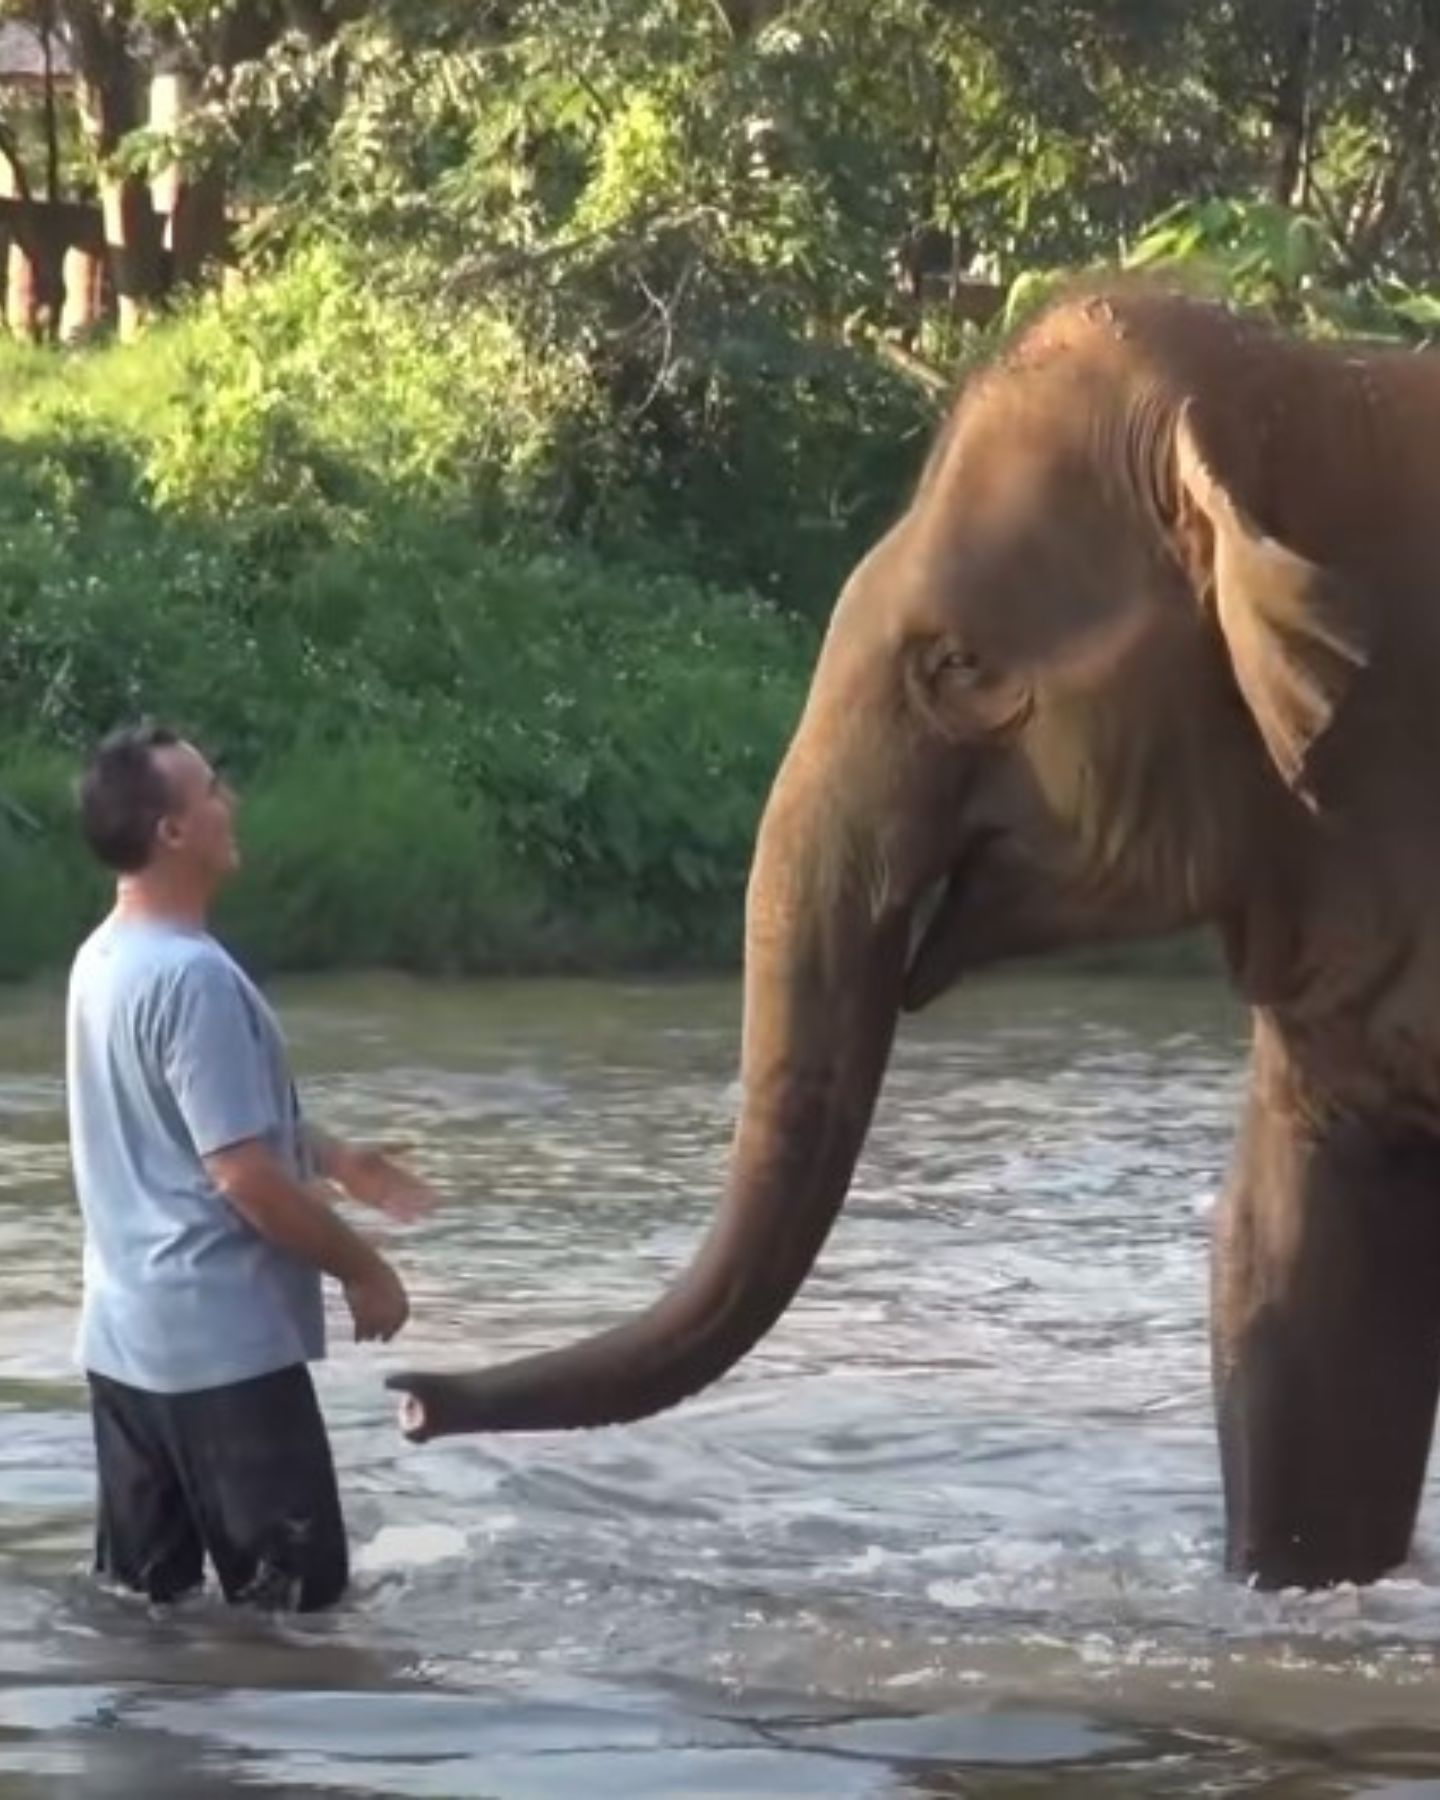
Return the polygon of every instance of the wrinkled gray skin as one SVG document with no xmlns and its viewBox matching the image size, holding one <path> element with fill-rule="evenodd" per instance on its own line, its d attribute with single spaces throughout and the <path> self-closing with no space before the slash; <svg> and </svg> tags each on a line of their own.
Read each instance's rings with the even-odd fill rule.
<svg viewBox="0 0 1440 1800">
<path fill-rule="evenodd" d="M 473 1374 L 397 1376 L 408 1434 L 590 1427 L 652 1415 L 717 1379 L 771 1329 L 804 1280 L 846 1195 L 902 1008 L 922 1005 L 974 968 L 1041 950 L 1214 924 L 1255 1021 L 1251 1091 L 1213 1246 L 1214 1369 L 1232 1568 L 1269 1585 L 1372 1580 L 1406 1557 L 1430 1442 L 1440 1367 L 1440 828 L 1428 787 L 1440 777 L 1440 363 L 1425 356 L 1301 345 L 1192 300 L 1126 287 L 1060 302 L 961 395 L 906 512 L 846 583 L 759 832 L 748 899 L 742 1107 L 723 1201 L 692 1266 L 636 1319 L 566 1349 Z M 941 901 L 918 944 L 916 918 L 938 891 Z"/>
</svg>

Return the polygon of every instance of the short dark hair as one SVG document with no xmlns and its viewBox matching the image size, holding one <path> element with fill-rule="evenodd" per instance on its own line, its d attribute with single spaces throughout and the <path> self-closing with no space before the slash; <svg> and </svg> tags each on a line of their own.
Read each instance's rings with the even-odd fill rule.
<svg viewBox="0 0 1440 1800">
<path fill-rule="evenodd" d="M 150 862 L 158 827 L 172 807 L 174 797 L 169 782 L 155 763 L 154 751 L 181 743 L 179 733 L 162 725 L 146 723 L 121 728 L 107 735 L 90 756 L 77 788 L 82 831 L 89 848 L 104 865 L 120 874 L 136 874 Z"/>
</svg>

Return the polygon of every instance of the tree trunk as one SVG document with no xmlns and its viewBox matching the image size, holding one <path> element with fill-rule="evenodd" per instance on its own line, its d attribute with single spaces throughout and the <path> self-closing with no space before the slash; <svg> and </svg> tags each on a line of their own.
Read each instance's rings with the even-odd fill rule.
<svg viewBox="0 0 1440 1800">
<path fill-rule="evenodd" d="M 127 0 L 99 6 L 95 0 L 66 0 L 65 8 L 77 73 L 77 98 L 80 117 L 100 167 L 100 198 L 107 254 L 116 296 L 120 338 L 127 342 L 137 334 L 162 297 L 164 287 L 160 229 L 147 180 L 142 174 L 126 173 L 117 166 L 117 153 L 125 137 L 144 123 L 146 82 L 131 39 L 132 13 Z"/>
<path fill-rule="evenodd" d="M 54 11 L 53 6 L 47 6 L 41 18 L 39 29 L 43 63 L 43 124 L 46 152 L 46 197 L 53 204 L 60 199 L 60 151 L 55 72 L 53 55 Z"/>
<path fill-rule="evenodd" d="M 784 10 L 787 0 L 716 0 L 717 9 L 725 21 L 734 40 L 738 43 L 746 42 L 758 34 L 770 20 Z"/>
<path fill-rule="evenodd" d="M 152 315 L 163 291 L 160 231 L 145 177 L 108 175 L 101 180 L 101 204 L 107 252 L 116 299 L 119 336 L 122 342 L 134 341 Z"/>
<path fill-rule="evenodd" d="M 153 202 L 160 220 L 169 266 L 169 286 L 176 289 L 196 285 L 223 251 L 226 235 L 226 181 L 218 166 L 187 167 L 178 157 L 154 175 L 150 184 Z M 193 107 L 198 82 L 189 70 L 175 68 L 157 72 L 150 85 L 150 125 L 156 131 L 175 132 Z"/>
<path fill-rule="evenodd" d="M 16 146 L 6 134 L 3 139 L 4 155 L 0 162 L 0 196 L 17 202 L 16 208 L 10 210 L 4 241 L 4 322 L 11 335 L 22 340 L 32 339 L 35 334 L 35 292 L 34 269 L 18 232 L 18 208 L 28 200 L 28 183 Z"/>
<path fill-rule="evenodd" d="M 1418 0 L 1415 35 L 1408 60 L 1408 72 L 1400 92 L 1391 133 L 1391 151 L 1380 178 L 1374 202 L 1356 232 L 1351 247 L 1354 258 L 1362 267 L 1372 267 L 1400 218 L 1411 191 L 1423 175 L 1434 147 L 1437 102 L 1440 98 L 1440 0 Z"/>
<path fill-rule="evenodd" d="M 60 328 L 61 341 L 67 344 L 82 342 L 92 334 L 99 319 L 101 307 L 101 260 L 80 246 L 73 246 L 66 252 L 63 275 L 65 293 Z"/>
<path fill-rule="evenodd" d="M 180 183 L 168 228 L 172 286 L 178 289 L 197 285 L 207 272 L 222 260 L 227 244 L 226 183 L 222 171 L 212 168 Z"/>
<path fill-rule="evenodd" d="M 38 342 L 41 335 L 34 266 L 21 244 L 12 237 L 9 244 L 6 262 L 5 299 L 5 323 L 10 334 L 21 341 Z"/>
<path fill-rule="evenodd" d="M 1285 48 L 1271 113 L 1271 154 L 1270 197 L 1278 204 L 1291 207 L 1300 201 L 1308 163 L 1308 144 L 1311 122 L 1311 80 L 1315 35 L 1315 7 L 1307 0 L 1302 16 L 1295 23 Z"/>
</svg>

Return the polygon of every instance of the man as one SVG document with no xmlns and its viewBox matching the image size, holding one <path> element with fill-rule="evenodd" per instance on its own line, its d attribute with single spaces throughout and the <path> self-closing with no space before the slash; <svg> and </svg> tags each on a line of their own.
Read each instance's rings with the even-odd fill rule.
<svg viewBox="0 0 1440 1800">
<path fill-rule="evenodd" d="M 276 1019 L 259 993 L 206 929 L 211 905 L 239 862 L 233 827 L 234 796 L 197 748 L 156 727 L 118 731 L 94 752 L 79 785 L 82 828 L 91 850 L 117 876 L 116 905 L 75 956 L 67 1010 L 67 1093 L 74 1178 L 85 1225 L 84 1292 L 79 1349 L 89 1382 L 99 1484 L 96 1572 L 162 1603 L 201 1585 L 207 1554 L 228 1600 L 309 1610 L 335 1603 L 349 1580 L 347 1543 L 331 1455 L 307 1364 L 325 1355 L 321 1273 L 340 1282 L 358 1341 L 392 1339 L 408 1318 L 406 1291 L 390 1265 L 328 1206 L 313 1178 L 320 1175 L 391 1216 L 414 1217 L 430 1205 L 430 1191 L 378 1151 L 347 1147 L 303 1121 Z"/>
</svg>

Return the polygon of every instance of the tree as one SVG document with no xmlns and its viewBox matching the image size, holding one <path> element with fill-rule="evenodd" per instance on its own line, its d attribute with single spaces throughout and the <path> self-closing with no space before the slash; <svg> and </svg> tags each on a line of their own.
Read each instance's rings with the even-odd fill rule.
<svg viewBox="0 0 1440 1800">
<path fill-rule="evenodd" d="M 241 70 L 262 60 L 290 34 L 309 44 L 325 42 L 345 19 L 362 9 L 348 0 L 38 0 L 3 0 L 0 16 L 43 23 L 59 35 L 75 68 L 77 113 L 86 151 L 84 185 L 97 193 L 105 248 L 117 300 L 121 337 L 129 337 L 174 287 L 193 283 L 224 246 L 226 181 L 233 148 L 217 135 L 187 129 L 197 107 L 223 112 Z M 167 176 L 164 216 L 157 209 L 152 179 L 162 168 Z M 52 134 L 49 201 L 59 199 Z M 43 228 L 31 217 L 26 228 L 33 233 Z"/>
</svg>

